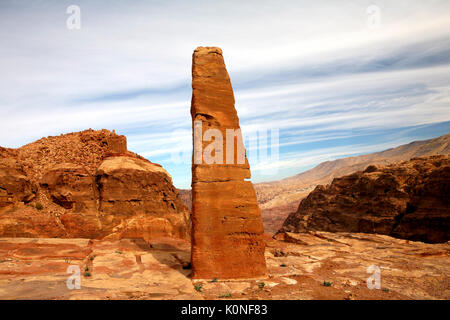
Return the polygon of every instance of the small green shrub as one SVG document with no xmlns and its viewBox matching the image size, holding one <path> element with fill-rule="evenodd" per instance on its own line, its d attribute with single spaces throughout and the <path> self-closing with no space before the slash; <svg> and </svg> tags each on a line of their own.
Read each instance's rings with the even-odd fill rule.
<svg viewBox="0 0 450 320">
<path fill-rule="evenodd" d="M 283 263 L 279 266 L 282 267 L 286 267 L 288 266 L 284 263 Z"/>
<path fill-rule="evenodd" d="M 265 287 L 265 283 L 264 282 L 260 282 L 258 285 L 259 289 L 261 289 L 261 290 Z"/>
<path fill-rule="evenodd" d="M 37 202 L 35 206 L 38 211 L 39 209 L 39 211 L 43 209 L 44 208 L 42 204 L 39 202 Z"/>
<path fill-rule="evenodd" d="M 118 250 L 114 251 L 119 254 L 122 254 L 122 251 Z"/>
<path fill-rule="evenodd" d="M 215 278 L 213 279 L 209 282 L 214 283 L 218 281 L 218 278 Z"/>
<path fill-rule="evenodd" d="M 391 291 L 387 288 L 383 288 L 383 291 L 387 293 L 388 293 Z"/>
<path fill-rule="evenodd" d="M 87 270 L 84 274 L 85 277 L 90 277 L 91 275 L 92 274 L 88 271 Z"/>
<path fill-rule="evenodd" d="M 198 284 L 194 286 L 194 289 L 199 292 L 202 292 L 203 288 L 202 289 L 202 284 Z"/>
<path fill-rule="evenodd" d="M 219 298 L 228 298 L 232 297 L 232 294 L 231 293 L 227 293 L 227 294 L 220 295 Z"/>
<path fill-rule="evenodd" d="M 323 284 L 324 286 L 328 287 L 332 286 L 332 282 L 324 281 Z"/>
</svg>

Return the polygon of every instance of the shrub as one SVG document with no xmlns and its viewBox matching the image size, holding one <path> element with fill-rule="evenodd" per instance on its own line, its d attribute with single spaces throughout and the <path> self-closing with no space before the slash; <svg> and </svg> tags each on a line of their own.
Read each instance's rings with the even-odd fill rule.
<svg viewBox="0 0 450 320">
<path fill-rule="evenodd" d="M 227 294 L 220 295 L 219 298 L 228 298 L 232 297 L 232 294 L 231 293 L 227 293 Z"/>
<path fill-rule="evenodd" d="M 39 202 L 37 202 L 35 206 L 37 210 L 42 210 L 44 208 L 42 204 Z"/>
<path fill-rule="evenodd" d="M 261 290 L 265 287 L 265 283 L 264 282 L 260 282 L 258 285 Z"/>
<path fill-rule="evenodd" d="M 194 289 L 199 292 L 202 292 L 202 284 L 198 284 L 194 286 Z"/>
<path fill-rule="evenodd" d="M 324 286 L 328 287 L 332 286 L 332 282 L 324 281 L 323 284 Z"/>
</svg>

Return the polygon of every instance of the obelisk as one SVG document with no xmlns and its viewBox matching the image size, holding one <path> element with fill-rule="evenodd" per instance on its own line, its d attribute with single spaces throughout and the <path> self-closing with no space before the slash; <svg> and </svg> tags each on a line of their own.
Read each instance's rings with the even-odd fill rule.
<svg viewBox="0 0 450 320">
<path fill-rule="evenodd" d="M 196 279 L 248 279 L 265 277 L 267 273 L 264 255 L 265 247 L 263 236 L 264 230 L 255 192 L 251 181 L 245 180 L 251 178 L 250 169 L 242 139 L 237 113 L 234 106 L 235 100 L 229 76 L 226 69 L 221 49 L 216 47 L 199 47 L 193 52 L 192 85 L 193 90 L 191 108 L 193 132 L 192 193 L 192 277 Z"/>
</svg>

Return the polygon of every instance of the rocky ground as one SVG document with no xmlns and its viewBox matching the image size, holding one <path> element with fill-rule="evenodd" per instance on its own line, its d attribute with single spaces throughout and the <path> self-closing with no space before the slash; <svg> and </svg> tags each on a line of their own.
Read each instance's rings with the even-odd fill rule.
<svg viewBox="0 0 450 320">
<path fill-rule="evenodd" d="M 151 162 L 128 150 L 126 137 L 104 130 L 88 130 L 41 139 L 17 149 L 0 148 L 0 237 L 50 238 L 78 238 L 101 239 L 141 238 L 146 239 L 163 236 L 188 239 L 190 227 L 189 213 L 179 198 L 169 173 L 158 164 Z"/>
<path fill-rule="evenodd" d="M 148 243 L 136 240 L 107 241 L 82 239 L 46 239 L 0 238 L 0 299 L 351 299 L 450 299 L 450 243 L 438 244 L 428 244 L 396 239 L 388 236 L 365 234 L 313 232 L 306 234 L 286 234 L 283 242 L 267 236 L 266 258 L 269 274 L 267 279 L 239 281 L 191 281 L 189 265 L 190 244 L 182 240 L 164 239 Z M 367 289 L 366 279 L 371 275 L 366 270 L 371 264 L 381 268 L 381 289 Z M 66 283 L 69 276 L 67 269 L 72 265 L 79 266 L 81 274 L 81 289 L 68 290 Z"/>
</svg>

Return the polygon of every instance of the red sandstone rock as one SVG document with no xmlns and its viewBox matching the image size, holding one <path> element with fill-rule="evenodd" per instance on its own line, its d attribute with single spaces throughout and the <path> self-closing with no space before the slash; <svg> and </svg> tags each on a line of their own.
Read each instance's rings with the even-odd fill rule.
<svg viewBox="0 0 450 320">
<path fill-rule="evenodd" d="M 14 159 L 5 157 L 6 158 L 0 158 L 0 209 L 9 205 L 11 205 L 17 202 L 30 202 L 35 196 L 36 188 L 26 176 L 21 165 Z"/>
<path fill-rule="evenodd" d="M 383 234 L 405 239 L 434 243 L 450 241 L 450 197 L 450 156 L 432 156 L 427 158 L 416 158 L 385 167 L 369 166 L 364 170 L 339 178 L 335 178 L 331 184 L 325 187 L 320 185 L 301 202 L 297 211 L 288 216 L 279 232 L 303 232 L 311 230 L 338 232 L 358 232 Z"/>
<path fill-rule="evenodd" d="M 241 163 L 237 162 L 238 154 L 237 149 L 238 139 L 233 138 L 234 142 L 233 164 L 226 164 L 227 155 L 225 146 L 220 160 L 220 153 L 211 153 L 211 155 L 217 155 L 220 163 L 208 164 L 203 155 L 200 163 L 196 163 L 195 158 L 207 148 L 211 141 L 203 141 L 197 150 L 194 142 L 194 158 L 192 170 L 192 274 L 194 278 L 212 279 L 245 278 L 264 277 L 267 271 L 264 256 L 263 226 L 255 192 L 250 181 L 243 181 L 251 176 L 247 158 Z M 222 134 L 225 143 L 226 129 L 239 129 L 239 121 L 234 105 L 234 97 L 229 77 L 225 67 L 221 49 L 209 47 L 198 47 L 193 54 L 192 81 L 193 90 L 191 112 L 194 131 L 196 121 L 201 121 L 202 134 L 209 129 L 215 129 Z"/>
<path fill-rule="evenodd" d="M 65 237 L 66 233 L 63 226 L 55 218 L 55 217 L 47 212 L 36 210 L 34 207 L 18 204 L 13 207 L 8 208 L 0 211 L 0 236 L 3 237 L 39 238 L 44 238 Z"/>
<path fill-rule="evenodd" d="M 151 240 L 160 237 L 170 237 L 187 238 L 189 234 L 189 213 L 181 201 L 169 175 L 160 165 L 151 162 L 127 150 L 125 137 L 105 130 L 97 131 L 87 130 L 82 132 L 44 138 L 18 149 L 0 148 L 0 236 L 15 237 L 54 237 L 111 239 L 130 238 L 140 238 Z"/>
<path fill-rule="evenodd" d="M 90 175 L 84 167 L 68 163 L 65 163 L 54 166 L 51 170 L 47 171 L 41 181 L 41 185 L 49 194 L 55 203 L 67 209 L 73 209 L 77 212 L 85 210 L 96 210 L 97 206 L 96 200 L 98 197 L 95 179 L 96 178 Z"/>
<path fill-rule="evenodd" d="M 97 179 L 100 195 L 99 209 L 101 213 L 100 217 L 104 234 L 109 235 L 109 238 L 142 238 L 149 239 L 164 236 L 185 238 L 189 235 L 188 226 L 189 212 L 179 199 L 178 194 L 172 183 L 171 177 L 161 166 L 141 159 L 126 157 L 112 157 L 104 160 L 97 171 Z"/>
</svg>

